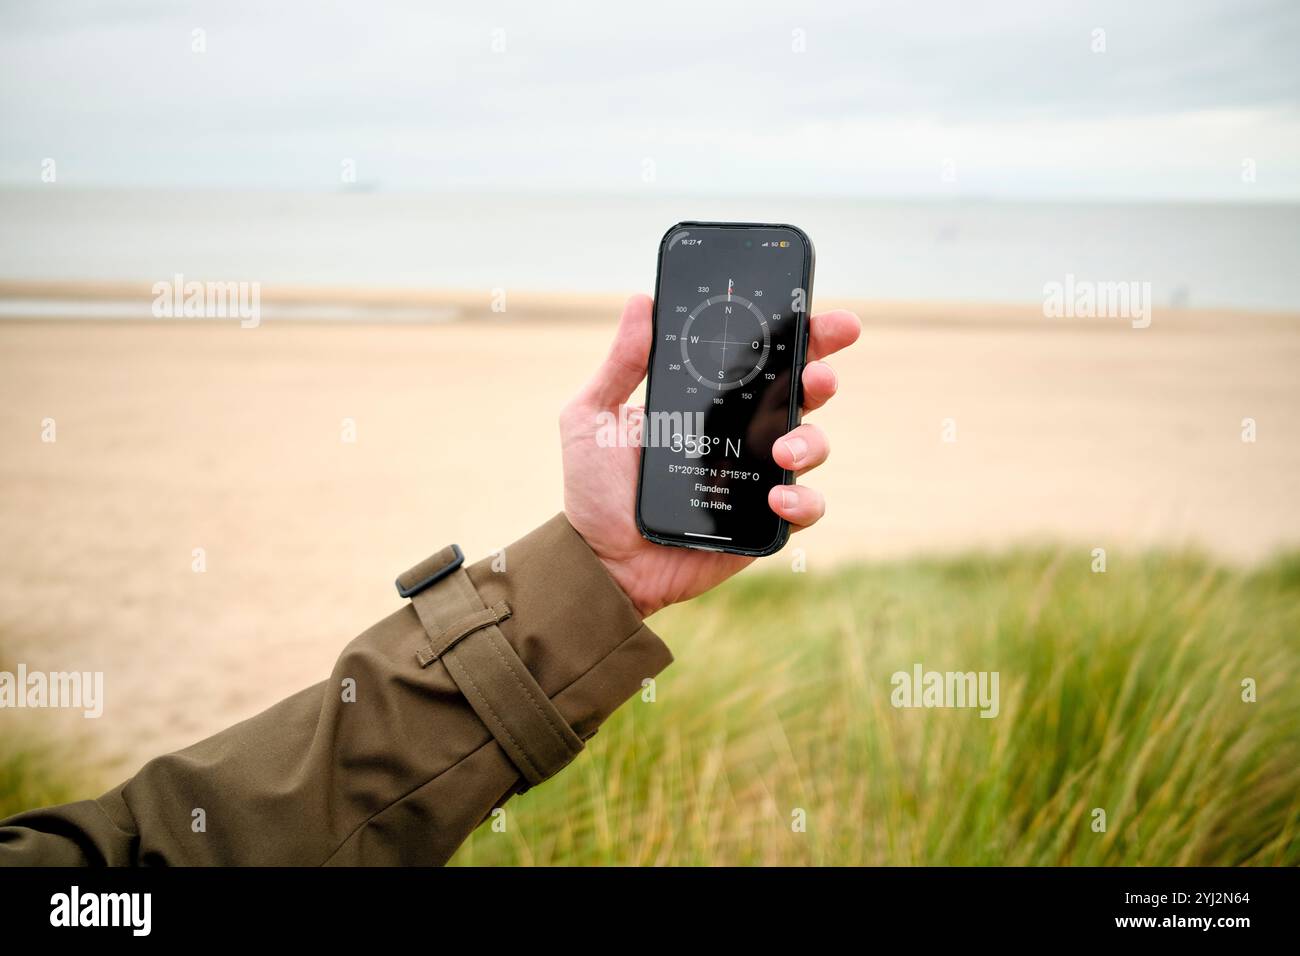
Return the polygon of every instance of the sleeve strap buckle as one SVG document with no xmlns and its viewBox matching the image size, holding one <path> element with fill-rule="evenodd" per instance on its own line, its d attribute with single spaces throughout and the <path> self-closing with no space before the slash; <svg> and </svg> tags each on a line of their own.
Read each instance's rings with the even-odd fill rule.
<svg viewBox="0 0 1300 956">
<path fill-rule="evenodd" d="M 462 550 L 458 545 L 452 544 L 398 576 L 395 583 L 399 594 L 402 598 L 411 598 L 453 573 L 463 565 L 464 557 Z"/>
</svg>

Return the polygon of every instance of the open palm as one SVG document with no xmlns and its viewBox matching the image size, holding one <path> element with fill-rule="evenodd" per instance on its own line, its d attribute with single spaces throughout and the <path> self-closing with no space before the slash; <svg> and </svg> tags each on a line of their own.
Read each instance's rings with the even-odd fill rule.
<svg viewBox="0 0 1300 956">
<path fill-rule="evenodd" d="M 625 404 L 646 373 L 652 333 L 652 299 L 640 294 L 627 301 L 610 353 L 592 378 L 561 413 L 560 422 L 564 476 L 564 509 L 567 517 L 643 615 L 707 591 L 746 567 L 754 558 L 659 545 L 644 539 L 638 531 L 634 511 L 641 449 L 635 440 L 641 429 L 628 429 L 634 441 L 614 444 L 597 440 L 610 415 L 624 414 L 629 422 L 638 423 L 643 410 Z M 808 363 L 803 374 L 804 411 L 816 410 L 834 394 L 837 383 L 833 371 L 820 359 L 853 343 L 860 333 L 860 320 L 850 311 L 834 311 L 811 317 Z M 813 425 L 802 424 L 776 442 L 772 454 L 778 464 L 800 475 L 822 463 L 830 450 L 825 435 Z M 825 511 L 824 498 L 814 489 L 797 484 L 771 488 L 768 503 L 797 530 L 815 523 Z"/>
</svg>

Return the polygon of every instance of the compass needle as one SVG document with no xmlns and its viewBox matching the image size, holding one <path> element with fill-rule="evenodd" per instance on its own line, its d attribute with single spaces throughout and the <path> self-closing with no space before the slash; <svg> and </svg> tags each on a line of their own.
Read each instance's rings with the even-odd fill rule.
<svg viewBox="0 0 1300 956">
<path fill-rule="evenodd" d="M 734 280 L 728 280 L 726 293 L 712 296 L 699 303 L 688 313 L 679 337 L 684 369 L 698 382 L 722 393 L 747 384 L 763 371 L 771 350 L 771 331 L 767 318 L 754 302 L 734 293 Z M 733 318 L 747 326 L 735 340 L 730 337 L 730 326 Z M 719 345 L 719 350 L 707 350 L 696 347 Z"/>
</svg>

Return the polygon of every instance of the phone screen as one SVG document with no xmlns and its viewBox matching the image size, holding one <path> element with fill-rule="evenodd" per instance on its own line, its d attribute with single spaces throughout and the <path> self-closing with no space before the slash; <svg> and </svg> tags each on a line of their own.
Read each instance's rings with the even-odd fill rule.
<svg viewBox="0 0 1300 956">
<path fill-rule="evenodd" d="M 771 553 L 784 544 L 789 528 L 768 506 L 769 489 L 792 479 L 772 458 L 773 443 L 798 422 L 797 383 L 805 352 L 813 261 L 812 243 L 792 226 L 683 223 L 669 231 L 661 244 L 645 414 L 637 517 L 644 536 L 659 542 L 753 554 Z"/>
</svg>

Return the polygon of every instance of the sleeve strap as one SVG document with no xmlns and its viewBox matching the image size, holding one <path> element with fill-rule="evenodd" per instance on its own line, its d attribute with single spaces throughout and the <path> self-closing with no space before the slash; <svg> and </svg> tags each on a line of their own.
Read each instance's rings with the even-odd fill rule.
<svg viewBox="0 0 1300 956">
<path fill-rule="evenodd" d="M 430 642 L 416 654 L 422 668 L 440 660 L 466 699 L 530 787 L 537 784 L 564 768 L 583 748 L 583 743 L 546 695 L 497 625 L 512 614 L 505 600 L 486 607 L 461 563 L 460 549 L 453 545 L 398 577 L 398 592 L 410 598 Z"/>
</svg>

